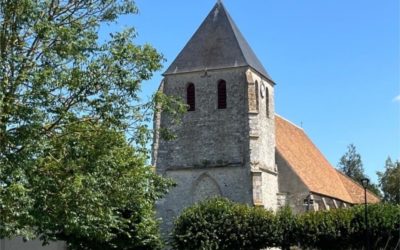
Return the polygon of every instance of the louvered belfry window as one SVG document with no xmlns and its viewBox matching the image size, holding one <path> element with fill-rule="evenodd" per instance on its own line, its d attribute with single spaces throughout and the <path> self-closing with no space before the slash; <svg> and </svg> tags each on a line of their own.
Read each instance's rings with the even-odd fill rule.
<svg viewBox="0 0 400 250">
<path fill-rule="evenodd" d="M 226 109 L 227 105 L 227 99 L 226 86 L 226 82 L 224 80 L 220 80 L 218 83 L 218 109 Z"/>
<path fill-rule="evenodd" d="M 195 109 L 195 87 L 193 83 L 189 83 L 187 87 L 187 99 L 188 111 L 194 111 Z"/>
</svg>

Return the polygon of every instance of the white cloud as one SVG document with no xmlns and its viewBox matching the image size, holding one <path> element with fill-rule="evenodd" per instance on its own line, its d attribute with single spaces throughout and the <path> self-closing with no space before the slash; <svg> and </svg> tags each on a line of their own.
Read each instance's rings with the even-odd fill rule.
<svg viewBox="0 0 400 250">
<path fill-rule="evenodd" d="M 400 95 L 397 95 L 393 100 L 393 102 L 400 102 Z"/>
</svg>

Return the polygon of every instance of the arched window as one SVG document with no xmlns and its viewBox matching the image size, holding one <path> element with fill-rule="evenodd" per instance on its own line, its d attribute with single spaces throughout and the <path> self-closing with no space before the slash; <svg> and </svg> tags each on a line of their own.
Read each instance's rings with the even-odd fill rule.
<svg viewBox="0 0 400 250">
<path fill-rule="evenodd" d="M 187 99 L 188 111 L 194 111 L 195 109 L 195 87 L 193 83 L 189 83 L 187 87 Z"/>
<path fill-rule="evenodd" d="M 265 91 L 266 105 L 266 115 L 268 119 L 270 116 L 270 109 L 269 96 L 269 92 L 268 87 L 265 87 Z"/>
<path fill-rule="evenodd" d="M 227 99 L 226 86 L 226 82 L 224 80 L 220 80 L 218 83 L 218 109 L 226 109 L 227 105 Z"/>
</svg>

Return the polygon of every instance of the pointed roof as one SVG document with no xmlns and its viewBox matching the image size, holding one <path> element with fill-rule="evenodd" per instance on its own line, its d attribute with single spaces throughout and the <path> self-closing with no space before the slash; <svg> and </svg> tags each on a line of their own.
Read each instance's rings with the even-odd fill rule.
<svg viewBox="0 0 400 250">
<path fill-rule="evenodd" d="M 210 69 L 233 68 L 238 67 L 249 66 L 268 79 L 273 82 L 271 78 L 237 27 L 222 3 L 218 2 L 211 11 L 198 29 L 164 74 L 165 75 L 205 70 Z"/>
<path fill-rule="evenodd" d="M 280 116 L 275 115 L 276 135 L 276 147 L 279 153 L 292 168 L 302 181 L 309 189 L 312 192 L 338 199 L 353 204 L 358 204 L 363 203 L 363 189 L 359 184 L 337 171 L 328 161 L 318 149 L 302 129 Z M 378 203 L 380 199 L 367 190 L 368 200 L 371 203 Z"/>
</svg>

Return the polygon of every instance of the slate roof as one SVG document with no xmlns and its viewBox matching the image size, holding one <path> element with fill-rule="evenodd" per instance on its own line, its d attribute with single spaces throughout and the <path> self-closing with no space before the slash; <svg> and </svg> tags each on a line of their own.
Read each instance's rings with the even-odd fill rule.
<svg viewBox="0 0 400 250">
<path fill-rule="evenodd" d="M 323 195 L 341 200 L 351 204 L 359 204 L 364 202 L 363 193 L 363 188 L 357 183 L 348 177 L 338 172 L 328 161 L 308 137 L 302 129 L 280 116 L 275 115 L 276 135 L 276 148 L 281 155 L 288 163 L 294 171 L 311 192 Z M 368 200 L 372 203 L 379 202 L 379 198 L 367 191 Z"/>
<path fill-rule="evenodd" d="M 273 82 L 271 78 L 237 27 L 222 3 L 218 2 L 211 11 L 198 29 L 186 45 L 166 71 L 164 75 L 181 73 L 214 69 L 231 68 L 249 66 L 268 79 Z"/>
</svg>

